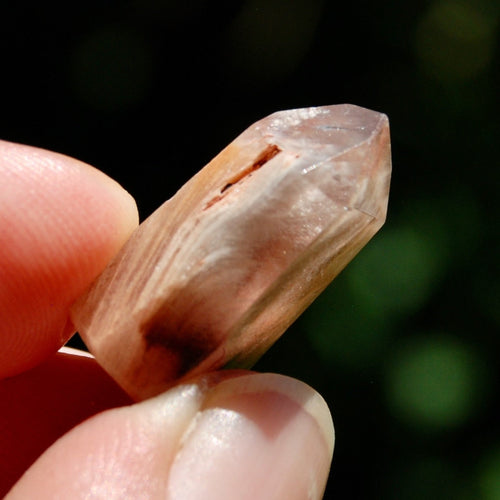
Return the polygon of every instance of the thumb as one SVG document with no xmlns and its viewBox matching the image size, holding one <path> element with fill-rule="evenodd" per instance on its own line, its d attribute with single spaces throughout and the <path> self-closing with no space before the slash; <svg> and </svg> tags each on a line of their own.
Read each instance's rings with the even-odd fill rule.
<svg viewBox="0 0 500 500">
<path fill-rule="evenodd" d="M 333 449 L 333 428 L 329 411 L 321 396 L 303 383 L 281 375 L 240 372 L 219 372 L 203 376 L 154 398 L 132 406 L 107 411 L 81 424 L 55 443 L 25 474 L 7 496 L 7 500 L 33 498 L 47 499 L 58 498 L 87 498 L 106 499 L 167 498 L 172 500 L 287 499 L 321 499 L 326 482 Z"/>
</svg>

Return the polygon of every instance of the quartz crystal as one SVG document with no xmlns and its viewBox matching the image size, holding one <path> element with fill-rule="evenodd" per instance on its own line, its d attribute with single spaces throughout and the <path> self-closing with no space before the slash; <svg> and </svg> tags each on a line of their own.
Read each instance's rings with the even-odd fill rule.
<svg viewBox="0 0 500 500">
<path fill-rule="evenodd" d="M 385 115 L 352 105 L 337 105 L 277 112 L 257 122 L 239 136 L 142 224 L 87 292 L 72 308 L 72 319 L 85 342 L 100 363 L 131 396 L 138 400 L 157 394 L 175 383 L 192 375 L 224 367 L 250 367 L 333 279 L 382 225 L 386 216 L 391 167 L 388 119 Z"/>
</svg>

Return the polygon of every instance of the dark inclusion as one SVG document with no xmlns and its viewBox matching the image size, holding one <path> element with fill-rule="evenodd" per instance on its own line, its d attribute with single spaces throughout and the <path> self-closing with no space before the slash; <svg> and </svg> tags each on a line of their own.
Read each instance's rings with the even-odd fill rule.
<svg viewBox="0 0 500 500">
<path fill-rule="evenodd" d="M 181 377 L 199 364 L 219 346 L 223 342 L 213 332 L 205 331 L 183 329 L 177 325 L 169 324 L 165 317 L 165 313 L 160 312 L 152 317 L 148 322 L 143 325 L 143 336 L 146 346 L 146 352 L 152 349 L 163 349 L 167 351 L 177 359 L 179 364 L 175 378 Z"/>
</svg>

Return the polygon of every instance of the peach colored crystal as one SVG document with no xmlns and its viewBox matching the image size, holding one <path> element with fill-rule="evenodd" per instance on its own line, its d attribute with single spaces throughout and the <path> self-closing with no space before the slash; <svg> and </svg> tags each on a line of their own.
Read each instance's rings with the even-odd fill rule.
<svg viewBox="0 0 500 500">
<path fill-rule="evenodd" d="M 391 167 L 388 119 L 385 115 L 352 105 L 338 105 L 277 112 L 256 123 L 238 137 L 142 224 L 86 294 L 72 308 L 72 319 L 90 350 L 104 367 L 132 397 L 142 399 L 163 391 L 179 379 L 225 366 L 250 366 L 284 331 L 345 266 L 382 225 L 386 215 Z"/>
</svg>

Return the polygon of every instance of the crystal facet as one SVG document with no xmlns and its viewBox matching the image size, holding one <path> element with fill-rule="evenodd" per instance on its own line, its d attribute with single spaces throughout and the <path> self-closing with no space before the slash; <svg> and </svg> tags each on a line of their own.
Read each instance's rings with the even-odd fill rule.
<svg viewBox="0 0 500 500">
<path fill-rule="evenodd" d="M 386 214 L 391 169 L 388 119 L 385 115 L 352 105 L 338 105 L 277 112 L 256 123 L 239 136 L 142 224 L 89 290 L 72 308 L 72 319 L 90 350 L 104 367 L 133 398 L 142 399 L 159 393 L 180 379 L 225 366 L 251 366 L 345 266 L 383 224 Z"/>
</svg>

